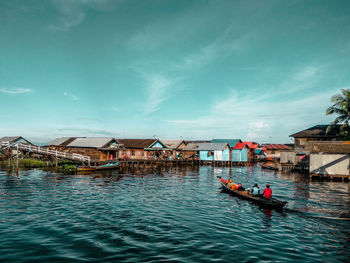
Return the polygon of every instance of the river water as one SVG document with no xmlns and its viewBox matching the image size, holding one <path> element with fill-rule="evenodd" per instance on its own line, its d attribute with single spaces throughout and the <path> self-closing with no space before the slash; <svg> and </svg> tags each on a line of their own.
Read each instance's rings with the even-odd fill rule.
<svg viewBox="0 0 350 263">
<path fill-rule="evenodd" d="M 285 175 L 271 171 L 264 171 L 255 166 L 227 168 L 201 167 L 172 168 L 164 170 L 146 170 L 130 172 L 109 172 L 84 175 L 66 175 L 38 170 L 20 171 L 19 177 L 0 169 L 0 262 L 206 262 L 349 262 L 350 254 L 350 198 L 349 183 L 333 182 L 311 182 L 298 175 Z M 260 186 L 270 183 L 275 197 L 289 202 L 288 207 L 282 212 L 264 209 L 220 191 L 217 176 L 233 179 L 248 187 L 258 182 Z"/>
</svg>

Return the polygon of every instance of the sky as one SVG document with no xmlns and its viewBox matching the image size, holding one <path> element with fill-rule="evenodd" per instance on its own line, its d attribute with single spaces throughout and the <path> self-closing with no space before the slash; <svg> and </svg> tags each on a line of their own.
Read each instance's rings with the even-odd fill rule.
<svg viewBox="0 0 350 263">
<path fill-rule="evenodd" d="M 142 0 L 47 0 L 0 0 L 0 136 L 20 135 L 31 140 L 41 142 L 64 136 L 95 136 L 99 137 L 185 139 L 239 138 L 264 143 L 292 143 L 291 134 L 318 124 L 327 124 L 336 117 L 325 115 L 326 108 L 331 105 L 330 98 L 344 88 L 350 88 L 350 1 L 294 0 L 287 1 L 277 0 L 236 1 L 216 0 Z"/>
</svg>

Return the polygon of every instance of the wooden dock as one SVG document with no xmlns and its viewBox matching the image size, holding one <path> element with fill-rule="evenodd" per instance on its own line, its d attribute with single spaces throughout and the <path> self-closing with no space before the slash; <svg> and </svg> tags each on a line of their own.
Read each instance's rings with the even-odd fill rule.
<svg viewBox="0 0 350 263">
<path fill-rule="evenodd" d="M 35 146 L 35 145 L 19 143 L 14 143 L 3 141 L 0 145 L 0 151 L 7 155 L 14 156 L 15 154 L 18 158 L 18 153 L 19 151 L 27 153 L 33 153 L 44 156 L 48 157 L 52 157 L 56 159 L 56 160 L 61 159 L 62 159 L 81 162 L 90 165 L 90 157 L 79 154 L 62 152 L 55 150 L 50 150 L 49 147 Z M 15 152 L 16 154 L 13 153 Z"/>
<path fill-rule="evenodd" d="M 250 164 L 246 162 L 241 162 L 219 161 L 206 161 L 190 159 L 180 159 L 172 160 L 154 159 L 147 160 L 139 159 L 129 159 L 127 160 L 119 159 L 112 160 L 103 162 L 93 162 L 92 160 L 92 165 L 100 165 L 105 164 L 109 162 L 115 162 L 119 161 L 122 162 L 123 166 L 126 167 L 136 168 L 140 168 L 148 166 L 162 167 L 175 166 L 209 166 L 222 167 L 243 166 L 247 166 Z"/>
</svg>

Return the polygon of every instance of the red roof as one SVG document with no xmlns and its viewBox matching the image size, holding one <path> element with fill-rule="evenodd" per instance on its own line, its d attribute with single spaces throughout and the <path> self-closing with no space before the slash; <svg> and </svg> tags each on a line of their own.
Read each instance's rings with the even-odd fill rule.
<svg viewBox="0 0 350 263">
<path fill-rule="evenodd" d="M 239 150 L 243 149 L 246 145 L 246 143 L 245 142 L 239 143 L 241 142 L 237 143 L 235 147 L 232 149 L 239 149 Z"/>
<path fill-rule="evenodd" d="M 290 150 L 290 147 L 287 146 L 283 144 L 269 144 L 265 145 L 266 149 L 269 150 L 276 150 L 285 149 Z"/>
<path fill-rule="evenodd" d="M 258 144 L 253 144 L 249 147 L 252 149 L 254 149 L 258 148 Z"/>
<path fill-rule="evenodd" d="M 256 149 L 258 146 L 259 145 L 251 141 L 247 141 L 249 142 L 242 142 L 245 143 L 248 147 L 248 148 L 252 149 Z"/>
</svg>

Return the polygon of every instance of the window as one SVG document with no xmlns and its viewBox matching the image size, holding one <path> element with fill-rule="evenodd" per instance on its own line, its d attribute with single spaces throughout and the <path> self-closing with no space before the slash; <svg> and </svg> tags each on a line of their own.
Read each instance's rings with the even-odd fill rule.
<svg viewBox="0 0 350 263">
<path fill-rule="evenodd" d="M 135 156 L 135 150 L 131 150 L 131 156 Z"/>
<path fill-rule="evenodd" d="M 141 156 L 144 156 L 144 151 L 142 151 L 141 154 Z"/>
</svg>

